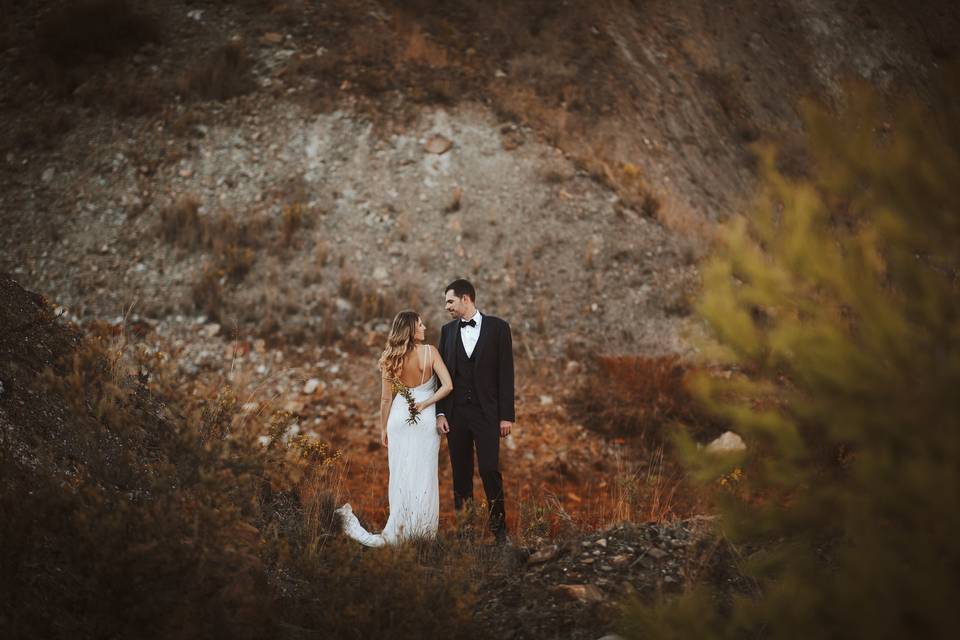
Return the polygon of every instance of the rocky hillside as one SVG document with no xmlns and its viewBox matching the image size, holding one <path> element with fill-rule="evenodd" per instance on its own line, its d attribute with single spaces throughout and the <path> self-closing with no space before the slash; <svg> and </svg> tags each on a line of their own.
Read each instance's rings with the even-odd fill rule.
<svg viewBox="0 0 960 640">
<path fill-rule="evenodd" d="M 4 86 L 0 176 L 0 267 L 83 318 L 115 318 L 133 303 L 132 318 L 183 324 L 199 314 L 245 334 L 291 343 L 365 336 L 401 307 L 421 308 L 434 331 L 441 322 L 440 288 L 455 275 L 471 276 L 479 284 L 481 308 L 512 320 L 521 345 L 539 357 L 589 350 L 623 353 L 683 351 L 683 325 L 710 221 L 734 212 L 753 184 L 750 142 L 767 138 L 785 141 L 784 162 L 804 170 L 796 102 L 803 96 L 842 100 L 841 79 L 857 78 L 892 89 L 924 92 L 940 66 L 955 55 L 956 10 L 948 3 L 928 3 L 905 10 L 897 3 L 850 3 L 822 0 L 769 3 L 746 0 L 718 7 L 708 2 L 511 3 L 494 8 L 463 2 L 189 2 L 139 3 L 100 0 L 100 13 L 69 14 L 68 3 L 49 1 L 7 7 L 0 72 Z"/>
<path fill-rule="evenodd" d="M 6 529 L 4 588 L 33 603 L 20 578 L 77 614 L 76 592 L 96 604 L 102 586 L 182 600 L 175 588 L 101 572 L 119 544 L 127 567 L 150 569 L 157 556 L 148 535 L 129 542 L 127 520 L 84 516 L 121 511 L 151 532 L 149 523 L 168 523 L 157 537 L 175 579 L 221 595 L 213 617 L 203 603 L 163 619 L 173 626 L 248 620 L 247 634 L 277 622 L 290 638 L 309 626 L 325 584 L 355 603 L 366 584 L 312 561 L 275 571 L 279 557 L 302 552 L 303 519 L 283 520 L 298 504 L 291 490 L 254 515 L 199 482 L 222 468 L 211 451 L 185 458 L 198 468 L 167 463 L 184 455 L 169 425 L 181 420 L 243 425 L 252 441 L 327 444 L 343 453 L 337 498 L 350 500 L 375 528 L 386 516 L 386 461 L 375 437 L 377 376 L 372 367 L 393 313 L 408 306 L 420 310 L 433 340 L 442 322 L 441 289 L 457 275 L 477 283 L 480 309 L 512 322 L 518 366 L 518 427 L 503 448 L 509 523 L 525 544 L 496 563 L 473 596 L 499 637 L 599 636 L 610 630 L 619 597 L 675 589 L 703 571 L 742 590 L 721 547 L 701 533 L 700 502 L 655 433 L 625 434 L 629 410 L 665 423 L 690 414 L 680 358 L 692 352 L 690 307 L 715 224 L 738 211 L 756 181 L 753 143 L 775 142 L 786 174 L 809 172 L 797 106 L 802 98 L 840 105 L 848 80 L 935 101 L 935 78 L 959 55 L 960 14 L 954 3 L 820 0 L 556 1 L 298 0 L 38 0 L 0 3 L 0 251 L 1 294 L 0 422 L 5 469 L 4 522 L 22 515 L 32 528 Z M 120 337 L 155 374 L 125 362 L 138 394 L 118 413 L 103 368 L 55 368 L 56 355 L 70 355 L 85 330 L 110 342 Z M 357 557 L 350 560 L 384 581 L 414 577 L 445 594 L 435 548 L 423 574 Z M 232 520 L 191 537 L 193 512 L 172 507 L 185 497 Z M 156 399 L 174 391 L 197 416 L 164 415 Z M 118 599 L 120 612 L 96 609 L 110 623 L 151 615 Z M 65 400 L 53 391 L 82 379 L 92 374 L 99 384 Z M 86 540 L 61 559 L 48 554 L 59 536 Z M 41 607 L 16 623 L 35 630 L 48 622 Z M 411 616 L 432 599 L 411 584 Z M 443 528 L 451 532 L 455 520 L 444 488 Z M 17 494 L 43 489 L 44 500 L 21 504 Z M 445 637 L 458 636 L 460 620 L 443 618 Z M 66 636 L 82 616 L 53 621 Z M 647 398 L 615 383 L 622 372 Z M 283 615 L 257 608 L 259 602 L 276 602 Z M 596 397 L 611 398 L 609 411 L 597 410 Z M 82 514 L 76 521 L 59 518 L 64 508 Z M 630 356 L 655 357 L 638 370 Z M 444 458 L 441 487 L 451 486 Z M 53 314 L 78 326 L 67 332 Z"/>
</svg>

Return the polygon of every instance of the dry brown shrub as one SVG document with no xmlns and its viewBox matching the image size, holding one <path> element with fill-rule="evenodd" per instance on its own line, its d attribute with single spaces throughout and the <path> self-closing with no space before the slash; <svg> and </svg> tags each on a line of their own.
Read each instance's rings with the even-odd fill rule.
<svg viewBox="0 0 960 640">
<path fill-rule="evenodd" d="M 147 79 L 129 76 L 107 77 L 88 91 L 84 91 L 81 99 L 86 106 L 109 105 L 119 114 L 123 116 L 137 116 L 157 113 L 161 111 L 165 101 L 171 94 L 171 89 L 169 83 L 158 79 Z"/>
<path fill-rule="evenodd" d="M 167 207 L 161 211 L 160 228 L 161 234 L 166 241 L 188 249 L 199 247 L 202 243 L 205 231 L 201 223 L 199 212 L 200 202 L 195 198 L 186 196 L 171 206 Z"/>
<path fill-rule="evenodd" d="M 680 199 L 671 195 L 666 195 L 661 199 L 662 204 L 658 209 L 655 217 L 658 222 L 678 235 L 683 245 L 683 258 L 689 265 L 699 260 L 707 254 L 716 241 L 717 233 L 716 224 L 711 222 L 703 215 L 697 213 Z"/>
<path fill-rule="evenodd" d="M 210 251 L 216 262 L 213 272 L 225 275 L 234 281 L 242 280 L 256 262 L 256 250 L 262 246 L 262 239 L 268 230 L 268 223 L 261 217 L 239 221 L 227 211 L 218 215 L 199 215 L 200 202 L 192 197 L 186 197 L 161 211 L 160 231 L 165 240 L 184 249 L 202 249 Z M 201 289 L 206 291 L 210 288 L 205 284 Z M 205 276 L 200 281 L 204 281 L 209 278 Z"/>
<path fill-rule="evenodd" d="M 362 322 L 388 317 L 392 311 L 388 299 L 383 292 L 376 287 L 361 283 L 351 272 L 343 272 L 340 277 L 339 284 L 339 295 L 352 304 L 352 316 Z M 405 299 L 398 294 L 395 299 Z"/>
<path fill-rule="evenodd" d="M 217 48 L 209 55 L 179 77 L 177 84 L 180 94 L 185 97 L 204 100 L 224 100 L 244 94 L 255 88 L 254 80 L 251 72 L 253 64 L 242 43 L 231 41 Z"/>
<path fill-rule="evenodd" d="M 203 270 L 192 287 L 191 294 L 194 307 L 205 315 L 212 321 L 221 321 L 224 307 L 224 295 L 223 288 L 220 282 L 222 275 L 219 269 L 208 265 Z"/>
<path fill-rule="evenodd" d="M 717 426 L 698 407 L 686 387 L 687 369 L 677 356 L 649 357 L 628 356 L 614 357 L 596 357 L 569 403 L 570 410 L 589 428 L 613 436 L 635 438 L 647 443 L 659 444 L 666 440 L 666 430 L 674 424 L 685 424 L 697 432 L 714 432 Z"/>
<path fill-rule="evenodd" d="M 544 132 L 548 140 L 565 151 L 573 151 L 576 146 L 570 138 L 570 114 L 565 109 L 548 105 L 532 88 L 510 84 L 501 86 L 495 84 L 491 89 L 491 94 L 495 101 L 494 107 L 504 119 L 514 119 L 524 124 L 535 125 Z"/>
<path fill-rule="evenodd" d="M 284 207 L 281 217 L 281 226 L 280 230 L 281 240 L 282 247 L 291 247 L 296 232 L 304 225 L 304 215 L 302 206 L 299 202 L 295 202 Z"/>
<path fill-rule="evenodd" d="M 449 64 L 449 57 L 446 49 L 435 43 L 417 27 L 414 27 L 407 37 L 407 44 L 398 57 L 397 64 L 406 63 L 422 64 L 432 68 L 446 68 Z"/>
</svg>

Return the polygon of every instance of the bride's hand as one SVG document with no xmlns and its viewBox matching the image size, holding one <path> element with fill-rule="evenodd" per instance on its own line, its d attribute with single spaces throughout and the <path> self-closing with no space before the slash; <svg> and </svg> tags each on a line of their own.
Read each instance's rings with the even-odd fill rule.
<svg viewBox="0 0 960 640">
<path fill-rule="evenodd" d="M 424 409 L 428 407 L 429 405 L 423 402 L 420 402 L 415 404 L 415 408 L 418 413 L 422 413 Z"/>
</svg>

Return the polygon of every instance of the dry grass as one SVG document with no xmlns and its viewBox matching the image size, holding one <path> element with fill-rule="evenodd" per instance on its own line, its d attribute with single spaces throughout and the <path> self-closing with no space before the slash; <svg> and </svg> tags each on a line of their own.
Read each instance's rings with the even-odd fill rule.
<svg viewBox="0 0 960 640">
<path fill-rule="evenodd" d="M 290 247 L 293 243 L 296 234 L 304 225 L 305 221 L 303 207 L 299 202 L 295 202 L 284 207 L 281 217 L 280 230 L 281 245 L 286 248 Z"/>
<path fill-rule="evenodd" d="M 181 75 L 177 82 L 177 87 L 181 95 L 188 98 L 204 100 L 225 100 L 250 92 L 255 86 L 252 71 L 252 63 L 242 43 L 230 41 L 217 48 L 206 57 Z"/>
<path fill-rule="evenodd" d="M 188 197 L 161 211 L 161 233 L 166 241 L 188 249 L 192 249 L 201 246 L 204 236 L 208 233 L 208 229 L 201 221 L 199 213 L 200 202 L 196 198 Z"/>
<path fill-rule="evenodd" d="M 162 210 L 158 224 L 161 238 L 186 251 L 208 251 L 213 261 L 204 266 L 193 285 L 191 292 L 194 308 L 213 321 L 223 322 L 226 307 L 227 295 L 224 286 L 229 282 L 236 283 L 242 281 L 254 266 L 262 240 L 269 227 L 262 219 L 239 222 L 228 212 L 213 216 L 199 214 L 200 204 L 198 200 L 188 197 Z"/>
<path fill-rule="evenodd" d="M 399 309 L 393 310 L 386 295 L 377 287 L 363 283 L 349 271 L 343 271 L 340 276 L 338 290 L 340 296 L 351 304 L 351 312 L 355 318 L 362 322 L 366 322 L 374 319 L 392 317 Z M 400 296 L 392 296 L 393 299 L 406 300 Z"/>
<path fill-rule="evenodd" d="M 689 264 L 696 262 L 708 254 L 714 244 L 717 237 L 717 224 L 711 222 L 703 215 L 696 212 L 692 209 L 679 198 L 674 196 L 667 196 L 662 199 L 662 204 L 658 209 L 655 217 L 664 227 L 676 233 L 681 241 L 684 260 Z"/>
<path fill-rule="evenodd" d="M 575 518 L 575 529 L 595 529 L 622 522 L 673 522 L 692 516 L 700 511 L 703 499 L 702 493 L 691 485 L 682 467 L 669 456 L 665 445 L 657 445 L 644 449 L 624 450 L 623 455 L 617 455 L 612 465 L 612 472 L 597 484 L 589 483 L 581 488 L 581 496 L 587 507 L 577 512 Z"/>
<path fill-rule="evenodd" d="M 210 252 L 215 260 L 214 271 L 236 282 L 242 280 L 256 261 L 256 250 L 261 247 L 263 238 L 270 228 L 267 222 L 261 218 L 239 221 L 228 212 L 215 215 L 200 215 L 200 201 L 187 197 L 161 211 L 159 226 L 162 237 L 169 242 L 186 250 L 205 250 Z M 291 224 L 285 221 L 285 229 Z"/>
</svg>

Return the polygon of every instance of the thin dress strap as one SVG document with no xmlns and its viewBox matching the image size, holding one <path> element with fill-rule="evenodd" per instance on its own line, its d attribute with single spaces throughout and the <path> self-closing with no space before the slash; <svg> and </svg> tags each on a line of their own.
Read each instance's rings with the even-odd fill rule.
<svg viewBox="0 0 960 640">
<path fill-rule="evenodd" d="M 426 359 L 426 354 L 421 358 L 422 369 L 421 374 L 420 385 L 424 384 L 424 377 L 426 369 L 427 364 Z M 427 349 L 430 347 L 428 345 L 424 345 L 425 349 Z"/>
</svg>

